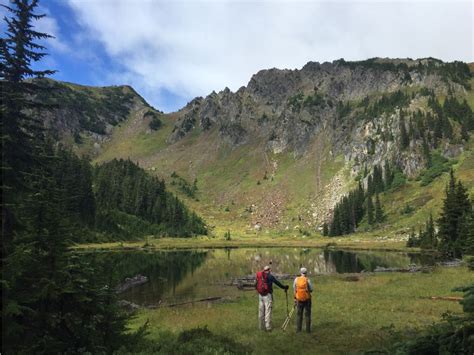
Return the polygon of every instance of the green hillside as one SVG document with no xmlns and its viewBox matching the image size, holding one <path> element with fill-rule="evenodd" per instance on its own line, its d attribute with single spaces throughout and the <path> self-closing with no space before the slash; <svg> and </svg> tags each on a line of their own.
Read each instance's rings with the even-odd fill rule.
<svg viewBox="0 0 474 355">
<path fill-rule="evenodd" d="M 32 99 L 47 104 L 38 111 L 52 136 L 78 154 L 92 157 L 99 164 L 118 158 L 129 159 L 165 181 L 168 187 L 207 222 L 211 235 L 221 237 L 229 230 L 232 235 L 253 238 L 264 235 L 320 236 L 323 224 L 332 221 L 334 206 L 360 181 L 365 186 L 375 167 L 383 168 L 386 163 L 399 170 L 403 185 L 381 193 L 380 199 L 388 218 L 380 225 L 370 227 L 364 217 L 357 232 L 404 238 L 411 228 L 425 222 L 430 213 L 438 214 L 448 170 L 452 166 L 461 180 L 473 191 L 473 171 L 472 140 L 466 141 L 473 124 L 459 112 L 465 111 L 464 100 L 474 109 L 474 83 L 467 65 L 459 62 L 447 63 L 432 59 L 390 61 L 376 58 L 360 62 L 307 63 L 300 71 L 264 70 L 254 75 L 247 86 L 235 93 L 227 89 L 203 98 L 196 98 L 178 112 L 165 115 L 152 107 L 129 86 L 91 87 L 37 78 L 38 94 Z M 446 99 L 459 102 L 454 109 L 446 106 Z"/>
<path fill-rule="evenodd" d="M 104 144 L 104 149 L 96 159 L 98 163 L 115 158 L 129 158 L 154 174 L 159 176 L 194 210 L 202 215 L 211 228 L 211 234 L 222 237 L 228 229 L 233 234 L 252 238 L 268 234 L 283 234 L 289 236 L 318 236 L 323 222 L 331 217 L 331 209 L 344 193 L 357 184 L 350 172 L 354 162 L 345 160 L 343 155 L 335 148 L 330 138 L 335 130 L 328 126 L 311 137 L 304 155 L 297 155 L 294 151 L 274 152 L 270 151 L 261 137 L 251 136 L 245 144 L 234 146 L 223 141 L 218 128 L 214 126 L 206 130 L 196 125 L 185 137 L 171 144 L 169 137 L 183 112 L 178 112 L 162 116 L 163 125 L 158 131 L 150 132 L 147 121 L 136 117 L 131 117 L 113 132 L 111 140 Z M 436 216 L 441 205 L 447 174 L 443 173 L 425 186 L 420 182 L 424 169 L 419 174 L 409 177 L 403 186 L 383 193 L 380 197 L 388 219 L 382 224 L 372 228 L 364 220 L 358 231 L 381 236 L 398 237 L 406 235 L 410 229 L 424 223 L 431 212 Z M 474 165 L 472 135 L 469 143 L 463 144 L 462 153 L 449 160 L 447 166 L 452 165 L 457 175 L 473 193 L 474 189 Z M 190 185 L 196 180 L 197 191 L 192 198 L 186 193 L 173 175 Z M 470 89 L 456 93 L 458 100 L 467 99 L 471 108 L 474 108 L 474 92 Z M 417 109 L 426 110 L 426 102 L 418 100 Z M 446 96 L 439 92 L 437 97 L 442 104 Z M 474 82 L 471 78 L 468 83 L 472 87 Z M 460 129 L 453 123 L 454 131 Z M 411 88 L 406 92 L 419 90 Z"/>
</svg>

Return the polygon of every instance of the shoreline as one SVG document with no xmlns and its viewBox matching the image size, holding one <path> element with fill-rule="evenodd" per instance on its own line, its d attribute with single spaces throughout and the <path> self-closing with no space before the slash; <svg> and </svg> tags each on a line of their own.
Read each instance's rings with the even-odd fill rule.
<svg viewBox="0 0 474 355">
<path fill-rule="evenodd" d="M 392 240 L 385 240 L 381 241 L 372 239 L 362 240 L 349 239 L 341 241 L 339 237 L 337 240 L 327 238 L 309 239 L 270 238 L 254 239 L 238 238 L 230 241 L 205 237 L 195 237 L 193 238 L 151 238 L 134 241 L 124 241 L 97 243 L 89 243 L 73 245 L 70 249 L 77 251 L 115 251 L 138 250 L 178 250 L 201 249 L 226 249 L 249 248 L 312 248 L 363 251 L 377 251 L 432 254 L 437 251 L 431 250 L 422 250 L 419 248 L 407 248 L 404 241 Z"/>
</svg>

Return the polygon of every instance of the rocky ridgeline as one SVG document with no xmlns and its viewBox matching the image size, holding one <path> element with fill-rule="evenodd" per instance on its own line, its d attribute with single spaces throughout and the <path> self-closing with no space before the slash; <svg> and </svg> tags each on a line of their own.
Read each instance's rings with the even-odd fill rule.
<svg viewBox="0 0 474 355">
<path fill-rule="evenodd" d="M 330 137 L 335 155 L 342 153 L 352 169 L 352 174 L 357 175 L 363 167 L 382 163 L 387 160 L 394 162 L 409 176 L 416 175 L 425 165 L 419 142 L 414 142 L 400 155 L 400 106 L 388 112 L 359 120 L 356 107 L 362 100 L 409 89 L 413 92 L 417 92 L 404 109 L 409 111 L 424 109 L 425 97 L 418 93 L 422 88 L 432 90 L 437 94 L 461 93 L 466 91 L 462 78 L 464 68 L 462 63 L 444 63 L 435 59 L 405 60 L 373 59 L 361 62 L 346 62 L 342 60 L 323 63 L 309 62 L 300 70 L 281 70 L 275 69 L 263 70 L 254 75 L 246 87 L 241 87 L 235 94 L 227 88 L 219 93 L 214 92 L 204 98 L 200 97 L 193 100 L 179 112 L 177 123 L 168 141 L 173 143 L 185 137 L 189 132 L 198 127 L 203 131 L 217 129 L 222 140 L 233 147 L 248 143 L 253 138 L 263 142 L 268 150 L 274 153 L 289 151 L 298 156 L 305 154 L 314 137 L 321 131 Z M 448 145 L 442 148 L 448 155 L 459 151 L 459 147 Z M 389 132 L 393 139 L 383 141 L 381 137 Z"/>
<path fill-rule="evenodd" d="M 31 98 L 45 105 L 32 114 L 39 115 L 49 133 L 57 140 L 68 146 L 79 145 L 83 144 L 85 140 L 91 141 L 95 153 L 99 153 L 103 143 L 109 139 L 115 127 L 119 125 L 130 117 L 139 114 L 142 121 L 148 111 L 154 111 L 136 91 L 129 86 L 91 87 L 61 82 L 49 79 L 43 78 L 32 81 L 37 85 L 36 94 Z"/>
</svg>

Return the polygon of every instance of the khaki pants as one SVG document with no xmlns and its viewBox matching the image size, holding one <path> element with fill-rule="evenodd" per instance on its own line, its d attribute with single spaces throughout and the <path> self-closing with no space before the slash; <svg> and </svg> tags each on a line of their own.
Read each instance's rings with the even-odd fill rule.
<svg viewBox="0 0 474 355">
<path fill-rule="evenodd" d="M 268 294 L 264 296 L 263 296 L 259 294 L 259 328 L 262 330 L 270 330 L 272 329 L 271 325 L 272 315 L 272 308 L 273 298 L 272 294 Z"/>
</svg>

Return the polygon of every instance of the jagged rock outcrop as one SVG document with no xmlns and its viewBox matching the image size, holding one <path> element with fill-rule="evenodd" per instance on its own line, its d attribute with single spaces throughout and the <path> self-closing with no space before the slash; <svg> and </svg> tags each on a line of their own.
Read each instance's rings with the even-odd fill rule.
<svg viewBox="0 0 474 355">
<path fill-rule="evenodd" d="M 393 60 L 377 58 L 361 62 L 347 62 L 340 60 L 329 63 L 308 62 L 301 70 L 281 70 L 275 69 L 263 70 L 254 75 L 246 86 L 233 93 L 228 88 L 218 93 L 213 92 L 205 98 L 196 98 L 180 111 L 177 123 L 168 141 L 174 143 L 186 136 L 190 131 L 197 127 L 203 130 L 217 129 L 223 141 L 234 147 L 244 144 L 254 137 L 265 140 L 267 149 L 275 153 L 290 151 L 299 157 L 305 153 L 312 139 L 323 130 L 330 136 L 336 153 L 342 153 L 353 165 L 353 174 L 357 174 L 362 167 L 379 164 L 386 160 L 394 161 L 407 175 L 413 176 L 426 165 L 416 143 L 403 154 L 399 154 L 400 112 L 401 107 L 395 107 L 390 111 L 360 120 L 357 115 L 357 106 L 361 101 L 402 90 L 433 90 L 436 94 L 465 91 L 463 79 L 463 63 L 444 63 L 435 59 L 397 59 Z M 414 111 L 420 108 L 420 96 L 415 96 L 404 109 Z M 394 137 L 388 141 L 380 138 L 388 132 Z M 446 154 L 451 156 L 454 148 L 446 147 Z M 351 108 L 345 113 L 345 107 Z"/>
</svg>

